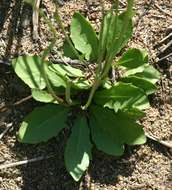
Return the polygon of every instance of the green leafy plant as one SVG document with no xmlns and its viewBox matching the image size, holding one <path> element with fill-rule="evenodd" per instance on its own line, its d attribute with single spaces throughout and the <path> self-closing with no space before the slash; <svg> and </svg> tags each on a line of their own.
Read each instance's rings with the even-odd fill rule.
<svg viewBox="0 0 172 190">
<path fill-rule="evenodd" d="M 57 10 L 55 17 L 66 38 L 63 48 L 64 52 L 64 56 L 79 60 L 83 69 L 77 68 L 65 62 L 64 64 L 55 64 L 45 59 L 54 45 L 57 37 L 54 29 L 50 22 L 46 20 L 54 34 L 54 37 L 51 44 L 44 52 L 42 56 L 21 56 L 13 60 L 13 67 L 17 75 L 31 88 L 31 92 L 34 99 L 41 102 L 48 103 L 47 105 L 37 108 L 25 118 L 20 127 L 18 135 L 19 141 L 23 143 L 38 143 L 45 142 L 56 135 L 67 126 L 71 132 L 65 151 L 65 159 L 66 169 L 77 182 L 88 167 L 91 159 L 91 151 L 94 144 L 100 150 L 108 154 L 116 156 L 121 156 L 124 152 L 125 144 L 132 145 L 139 145 L 145 143 L 146 139 L 143 128 L 137 121 L 144 116 L 144 110 L 149 107 L 148 95 L 154 93 L 156 89 L 155 83 L 157 82 L 160 76 L 159 72 L 148 63 L 148 55 L 145 50 L 133 48 L 120 55 L 121 49 L 125 46 L 132 35 L 133 0 L 127 0 L 128 4 L 126 10 L 120 14 L 118 10 L 118 1 L 115 2 L 110 10 L 106 11 L 102 10 L 103 15 L 100 32 L 97 35 L 90 23 L 78 12 L 74 14 L 70 29 L 70 37 L 67 36 Z M 69 113 L 72 113 L 73 117 L 72 127 L 67 125 L 68 118 Z M 90 62 L 94 64 L 94 69 L 90 71 L 89 66 Z M 116 74 L 114 78 L 111 77 L 112 70 Z"/>
</svg>

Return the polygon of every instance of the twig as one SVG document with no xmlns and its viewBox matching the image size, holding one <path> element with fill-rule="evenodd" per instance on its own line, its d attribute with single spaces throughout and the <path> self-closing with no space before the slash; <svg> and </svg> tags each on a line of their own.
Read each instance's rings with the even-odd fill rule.
<svg viewBox="0 0 172 190">
<path fill-rule="evenodd" d="M 61 58 L 60 60 L 60 58 L 55 60 L 54 62 L 53 60 L 53 63 L 58 64 L 62 64 L 66 63 L 70 65 L 83 65 L 81 66 L 86 65 L 84 64 L 79 60 L 75 59 L 77 60 L 73 60 L 69 58 L 65 57 L 66 58 Z M 88 64 L 90 63 L 86 61 L 84 62 L 87 64 Z"/>
<path fill-rule="evenodd" d="M 172 40 L 168 42 L 167 45 L 164 45 L 166 46 L 161 49 L 159 54 L 164 53 L 171 45 L 172 47 Z"/>
<path fill-rule="evenodd" d="M 26 160 L 16 162 L 12 163 L 11 163 L 0 165 L 0 170 L 13 167 L 24 165 L 31 163 L 40 161 L 49 159 L 54 157 L 56 155 L 52 155 L 50 156 L 45 156 L 47 157 L 43 156 L 39 156 L 39 157 Z"/>
<path fill-rule="evenodd" d="M 85 64 L 84 64 L 79 60 L 76 59 L 74 60 L 66 57 L 62 58 L 64 57 L 53 60 L 53 63 L 56 64 L 67 64 L 65 63 L 72 65 L 82 65 L 82 66 L 86 64 L 88 64 L 90 63 L 86 61 L 84 62 Z M 9 60 L 10 61 L 6 61 L 0 60 L 0 64 L 2 64 L 10 66 L 11 65 L 11 61 Z"/>
<path fill-rule="evenodd" d="M 158 139 L 158 137 L 153 136 L 147 133 L 144 134 L 148 137 L 148 138 L 161 144 L 171 149 L 172 147 L 172 142 L 168 142 L 164 141 Z"/>
<path fill-rule="evenodd" d="M 8 61 L 4 61 L 6 60 L 2 61 L 4 60 L 0 60 L 0 64 L 3 64 L 9 66 L 12 64 Z"/>
<path fill-rule="evenodd" d="M 4 136 L 12 127 L 12 123 L 8 123 L 10 124 L 6 124 L 6 128 L 5 129 L 0 135 L 0 141 Z"/>
<path fill-rule="evenodd" d="M 154 4 L 156 8 L 158 8 L 160 11 L 169 16 L 172 17 L 172 14 L 169 13 L 163 10 L 159 5 L 155 4 Z"/>
<path fill-rule="evenodd" d="M 32 98 L 32 95 L 30 95 L 18 101 L 11 105 L 4 105 L 0 107 L 0 112 L 3 112 L 7 110 L 9 108 L 7 107 L 13 106 L 17 106 L 23 103 Z"/>
<path fill-rule="evenodd" d="M 172 53 L 169 53 L 169 54 L 159 59 L 157 62 L 161 62 L 162 60 L 166 59 L 171 56 L 172 56 Z"/>
<path fill-rule="evenodd" d="M 32 97 L 32 95 L 30 95 L 18 101 L 13 104 L 15 106 L 22 104 L 23 102 L 27 102 L 26 101 L 31 99 Z"/>
<path fill-rule="evenodd" d="M 41 0 L 35 0 L 35 4 L 33 8 L 32 18 L 33 28 L 33 39 L 35 40 L 39 39 L 38 30 L 39 15 L 39 11 L 40 3 Z"/>
<path fill-rule="evenodd" d="M 172 33 L 171 33 L 165 37 L 160 41 L 159 41 L 158 45 L 159 43 L 159 45 L 163 43 L 168 39 L 171 37 L 172 37 Z"/>
</svg>

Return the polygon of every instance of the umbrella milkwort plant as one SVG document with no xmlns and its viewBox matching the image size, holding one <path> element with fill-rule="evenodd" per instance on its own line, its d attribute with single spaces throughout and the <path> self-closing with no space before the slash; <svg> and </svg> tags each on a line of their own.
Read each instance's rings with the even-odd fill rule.
<svg viewBox="0 0 172 190">
<path fill-rule="evenodd" d="M 122 54 L 120 52 L 125 46 L 132 35 L 133 28 L 132 24 L 133 10 L 133 0 L 127 0 L 127 6 L 125 11 L 121 13 L 118 8 L 118 1 L 114 1 L 111 9 L 106 11 L 102 10 L 103 15 L 100 30 L 98 36 L 97 34 L 87 19 L 77 11 L 73 16 L 70 28 L 70 36 L 67 36 L 58 13 L 58 7 L 55 16 L 55 17 L 66 38 L 63 47 L 64 56 L 74 59 L 78 59 L 81 63 L 83 67 L 87 68 L 90 63 L 94 63 L 95 71 L 88 77 L 83 69 L 77 68 L 67 63 L 61 64 L 55 64 L 47 60 L 46 58 L 54 45 L 57 38 L 56 32 L 49 20 L 45 18 L 46 21 L 54 35 L 52 42 L 49 47 L 45 50 L 42 56 L 20 56 L 13 60 L 12 64 L 15 72 L 31 89 L 32 96 L 37 101 L 46 103 L 48 104 L 34 109 L 22 122 L 18 134 L 18 138 L 20 142 L 29 144 L 45 142 L 51 138 L 57 136 L 60 131 L 66 127 L 70 129 L 71 133 L 66 145 L 65 152 L 65 161 L 66 169 L 77 182 L 88 167 L 92 157 L 91 152 L 94 144 L 99 150 L 111 155 L 120 156 L 124 153 L 125 145 L 139 145 L 145 143 L 146 139 L 143 128 L 137 121 L 144 116 L 144 110 L 149 107 L 148 96 L 156 91 L 155 83 L 157 82 L 160 76 L 159 72 L 148 63 L 148 55 L 146 51 L 142 49 L 131 48 L 127 50 Z M 73 113 L 75 119 L 70 127 L 67 124 L 69 113 Z M 116 75 L 112 80 L 111 74 L 112 70 Z M 44 17 L 43 12 L 40 12 Z"/>
</svg>

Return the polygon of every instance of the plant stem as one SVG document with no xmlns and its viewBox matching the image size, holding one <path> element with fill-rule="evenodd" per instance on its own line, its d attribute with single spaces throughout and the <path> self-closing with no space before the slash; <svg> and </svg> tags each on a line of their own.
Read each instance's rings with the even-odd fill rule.
<svg viewBox="0 0 172 190">
<path fill-rule="evenodd" d="M 49 46 L 45 49 L 43 53 L 42 58 L 43 63 L 42 72 L 47 88 L 49 92 L 53 97 L 58 102 L 62 104 L 64 103 L 64 100 L 56 95 L 53 89 L 54 88 L 52 88 L 47 75 L 46 70 L 47 64 L 46 66 L 46 61 L 45 61 L 51 50 L 55 45 L 57 38 L 57 32 L 53 25 L 52 24 L 47 18 L 42 10 L 40 10 L 40 14 L 44 19 L 47 24 L 52 32 L 54 36 L 53 40 L 52 41 Z"/>
<path fill-rule="evenodd" d="M 47 64 L 46 64 L 47 62 L 45 60 L 50 51 L 54 45 L 56 41 L 55 38 L 50 44 L 46 50 L 44 52 L 42 56 L 43 65 L 42 70 L 42 72 L 46 85 L 49 92 L 57 102 L 62 104 L 64 101 L 64 100 L 56 95 L 53 89 L 54 88 L 52 88 L 50 83 L 46 72 Z"/>
<path fill-rule="evenodd" d="M 69 45 L 72 49 L 75 54 L 76 57 L 82 62 L 83 62 L 83 60 L 76 49 L 75 48 L 66 32 L 61 19 L 59 12 L 59 7 L 60 6 L 56 5 L 56 11 L 54 17 L 59 25 L 59 27 L 60 27 L 62 31 L 64 36 L 65 36 L 65 38 Z"/>
<path fill-rule="evenodd" d="M 100 0 L 100 2 L 102 9 L 102 18 L 101 27 L 100 31 L 98 52 L 99 52 L 98 54 L 97 67 L 96 71 L 95 80 L 89 95 L 88 99 L 86 103 L 82 108 L 84 110 L 86 110 L 88 108 L 92 101 L 94 95 L 101 82 L 101 76 L 100 78 L 102 67 L 102 63 L 106 50 L 106 46 L 107 36 L 106 34 L 108 30 L 109 29 L 105 30 L 103 30 L 107 28 L 104 28 L 105 20 L 105 11 L 104 4 L 103 0 Z"/>
<path fill-rule="evenodd" d="M 47 18 L 42 9 L 41 8 L 39 12 L 40 14 L 43 18 L 46 23 L 52 32 L 54 36 L 54 38 L 57 38 L 57 31 L 56 30 L 49 19 Z"/>
<path fill-rule="evenodd" d="M 66 100 L 66 101 L 70 106 L 72 104 L 71 95 L 70 97 L 71 91 L 71 84 L 70 80 L 67 80 L 67 84 L 65 92 Z"/>
<path fill-rule="evenodd" d="M 105 63 L 103 72 L 101 74 L 98 72 L 101 70 L 100 63 L 102 60 L 102 59 L 101 55 L 99 54 L 100 58 L 99 60 L 98 58 L 98 66 L 96 75 L 95 80 L 95 81 L 91 90 L 89 96 L 87 103 L 83 106 L 83 109 L 86 110 L 89 106 L 91 103 L 95 93 L 97 89 L 100 85 L 102 81 L 105 77 L 106 78 L 112 65 L 113 60 L 116 55 L 117 54 L 122 43 L 123 37 L 127 29 L 130 17 L 131 17 L 133 4 L 134 0 L 127 0 L 128 4 L 126 14 L 127 12 L 125 19 L 120 35 L 121 36 L 117 39 L 116 40 L 115 38 L 111 44 L 109 51 L 110 52 L 107 57 L 107 60 L 105 60 Z M 116 4 L 114 1 L 114 5 L 116 5 L 115 9 L 116 15 L 117 17 L 118 15 L 118 11 L 119 1 L 117 0 Z M 116 46 L 114 49 L 113 45 L 114 40 L 116 41 Z M 100 50 L 102 50 L 99 45 L 99 49 L 100 48 L 99 52 L 100 53 Z M 113 18 L 111 16 L 111 22 Z M 103 29 L 101 29 L 101 32 L 103 32 Z M 106 37 L 108 34 L 109 33 L 106 33 Z M 117 18 L 116 21 L 117 23 Z M 99 73 L 100 75 L 99 77 Z M 112 13 L 113 15 L 113 12 Z M 116 28 L 115 29 L 116 31 Z"/>
<path fill-rule="evenodd" d="M 107 76 L 112 65 L 113 60 L 116 55 L 118 52 L 123 40 L 123 36 L 124 36 L 128 27 L 129 21 L 131 17 L 132 13 L 133 2 L 135 1 L 132 0 L 128 0 L 128 4 L 126 12 L 126 14 L 123 26 L 121 30 L 120 36 L 119 37 L 116 41 L 117 46 L 116 44 L 115 49 L 113 46 L 113 42 L 109 51 L 110 51 L 110 54 L 107 59 L 104 70 L 102 75 L 102 79 L 106 78 L 106 76 Z"/>
<path fill-rule="evenodd" d="M 85 110 L 89 107 L 91 103 L 95 93 L 97 89 L 101 83 L 101 79 L 99 78 L 97 78 L 94 83 L 90 92 L 89 97 L 87 103 L 81 108 L 84 110 Z"/>
</svg>

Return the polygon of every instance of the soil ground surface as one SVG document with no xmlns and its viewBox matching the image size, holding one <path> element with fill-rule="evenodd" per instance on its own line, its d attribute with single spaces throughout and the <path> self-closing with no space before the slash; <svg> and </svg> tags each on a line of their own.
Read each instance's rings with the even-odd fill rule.
<svg viewBox="0 0 172 190">
<path fill-rule="evenodd" d="M 39 40 L 35 41 L 32 37 L 32 11 L 31 7 L 23 2 L 23 0 L 1 0 L 0 7 L 0 59 L 2 63 L 0 66 L 0 106 L 6 105 L 4 111 L 0 110 L 0 135 L 9 124 L 13 125 L 0 141 L 0 166 L 5 164 L 41 156 L 46 156 L 55 155 L 51 158 L 21 166 L 8 168 L 0 171 L 0 190 L 77 190 L 81 189 L 90 190 L 172 190 L 172 150 L 163 145 L 149 139 L 145 145 L 132 147 L 127 146 L 124 156 L 117 158 L 106 155 L 96 150 L 93 151 L 93 159 L 88 170 L 80 182 L 74 182 L 65 169 L 63 157 L 64 149 L 68 134 L 68 131 L 62 131 L 58 137 L 53 139 L 46 143 L 35 145 L 20 144 L 16 138 L 16 134 L 23 118 L 36 106 L 41 105 L 30 99 L 17 106 L 13 106 L 14 102 L 19 101 L 30 94 L 30 90 L 17 78 L 10 66 L 2 64 L 17 56 L 24 54 L 39 54 L 49 43 L 51 39 L 51 35 L 46 24 L 40 18 L 39 27 Z M 172 4 L 171 0 L 137 0 L 135 7 L 136 15 L 134 19 L 135 23 L 134 34 L 128 46 L 145 48 L 149 53 L 150 63 L 162 73 L 161 79 L 158 83 L 158 88 L 157 93 L 150 97 L 151 107 L 146 112 L 146 117 L 140 121 L 143 124 L 145 131 L 157 137 L 161 140 L 172 142 L 172 56 L 162 60 L 161 59 L 172 51 L 172 47 L 166 46 L 172 39 L 168 38 L 164 43 L 160 43 L 163 38 L 172 33 Z M 98 29 L 100 18 L 100 7 L 98 1 L 88 1 L 66 0 L 60 10 L 62 18 L 67 29 L 74 11 L 80 11 L 89 18 L 94 26 Z M 42 0 L 41 6 L 57 28 L 58 27 L 53 18 L 53 13 L 55 9 L 54 2 L 49 0 Z M 63 37 L 59 32 L 59 39 L 51 55 L 50 59 L 55 60 L 58 58 Z M 122 0 L 120 5 L 123 10 L 125 4 Z M 106 7 L 108 7 L 110 2 L 106 1 Z"/>
</svg>

